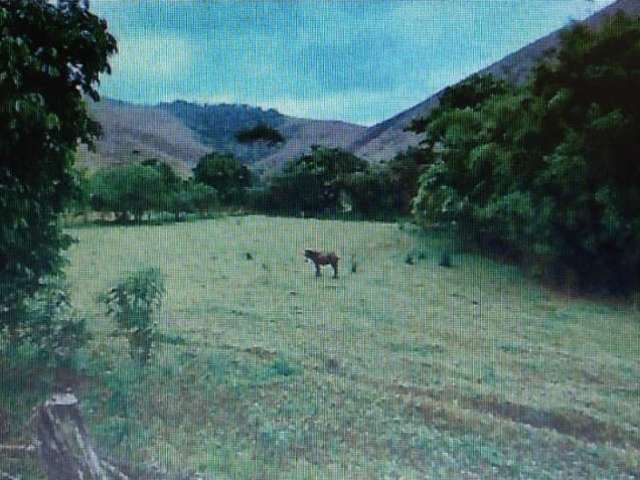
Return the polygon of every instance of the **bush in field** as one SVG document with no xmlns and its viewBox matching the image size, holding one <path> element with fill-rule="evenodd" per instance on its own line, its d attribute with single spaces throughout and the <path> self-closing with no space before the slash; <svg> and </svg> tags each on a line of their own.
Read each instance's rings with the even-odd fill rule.
<svg viewBox="0 0 640 480">
<path fill-rule="evenodd" d="M 240 163 L 240 161 L 230 154 L 221 154 L 214 152 L 201 158 L 196 166 L 193 170 L 195 181 L 213 187 L 218 193 L 220 202 L 224 204 L 234 204 L 243 202 L 245 190 L 251 185 L 251 174 L 248 168 Z"/>
<path fill-rule="evenodd" d="M 498 81 L 477 77 L 447 91 L 440 107 L 412 126 L 416 132 L 425 134 L 425 148 L 433 155 L 420 178 L 418 192 L 413 204 L 415 216 L 422 223 L 454 221 L 472 237 L 483 243 L 531 262 L 540 273 L 550 274 L 559 279 L 576 279 L 582 287 L 602 286 L 609 290 L 622 290 L 638 283 L 640 276 L 640 139 L 640 93 L 637 73 L 640 69 L 640 21 L 617 15 L 597 33 L 581 26 L 565 33 L 556 60 L 538 67 L 530 84 L 519 88 L 506 86 Z"/>
<path fill-rule="evenodd" d="M 421 149 L 412 149 L 398 155 L 388 162 L 377 164 L 370 164 L 350 153 L 336 148 L 315 147 L 312 152 L 286 164 L 282 171 L 272 177 L 266 190 L 255 190 L 251 198 L 255 208 L 292 213 L 304 212 L 312 215 L 348 211 L 367 218 L 388 218 L 392 216 L 409 214 L 411 202 L 417 191 L 417 180 L 429 157 L 428 153 Z"/>
<path fill-rule="evenodd" d="M 409 215 L 411 212 L 413 199 L 416 195 L 418 190 L 418 179 L 423 172 L 425 166 L 429 161 L 432 155 L 430 151 L 413 147 L 405 151 L 400 153 L 390 160 L 382 165 L 382 174 L 385 180 L 385 188 L 383 193 L 387 198 L 386 202 L 393 213 L 404 215 Z"/>
<path fill-rule="evenodd" d="M 162 186 L 164 192 L 172 192 L 180 190 L 184 181 L 178 176 L 170 165 L 155 158 L 142 161 L 141 165 L 153 168 L 155 170 L 159 173 Z"/>
<path fill-rule="evenodd" d="M 154 315 L 161 306 L 165 291 L 163 276 L 158 269 L 149 269 L 139 271 L 128 276 L 103 296 L 101 300 L 107 305 L 107 313 L 115 319 L 118 329 L 118 334 L 126 336 L 129 343 L 130 356 L 142 364 L 146 364 L 151 357 L 158 338 L 157 325 Z"/>
<path fill-rule="evenodd" d="M 0 139 L 0 332 L 19 328 L 20 312 L 29 297 L 43 287 L 43 277 L 60 272 L 63 260 L 60 252 L 71 244 L 71 238 L 63 232 L 57 220 L 77 190 L 73 172 L 74 154 L 79 141 L 91 145 L 100 130 L 98 125 L 87 116 L 84 96 L 99 100 L 96 87 L 100 74 L 110 71 L 107 58 L 116 51 L 116 41 L 107 31 L 107 23 L 73 2 L 61 2 L 0 0 Z"/>
<path fill-rule="evenodd" d="M 391 161 L 368 165 L 366 171 L 356 172 L 348 177 L 345 186 L 355 211 L 367 218 L 389 218 L 400 215 L 409 215 L 411 211 L 411 203 L 418 191 L 418 180 L 430 156 L 426 150 L 414 148 L 410 149 L 397 155 Z"/>
</svg>

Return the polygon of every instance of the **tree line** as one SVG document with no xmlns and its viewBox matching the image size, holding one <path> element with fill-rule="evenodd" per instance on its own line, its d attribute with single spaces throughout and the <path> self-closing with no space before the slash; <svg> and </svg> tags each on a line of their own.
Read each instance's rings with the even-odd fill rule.
<svg viewBox="0 0 640 480">
<path fill-rule="evenodd" d="M 427 158 L 421 149 L 412 149 L 399 155 L 390 161 L 374 165 L 342 149 L 314 146 L 309 153 L 286 163 L 282 169 L 262 179 L 256 177 L 249 168 L 231 154 L 212 152 L 199 160 L 190 178 L 182 178 L 167 164 L 156 159 L 137 161 L 103 168 L 91 174 L 80 175 L 81 192 L 68 207 L 71 212 L 80 213 L 89 209 L 99 212 L 115 213 L 117 222 L 139 222 L 152 217 L 152 213 L 169 212 L 177 222 L 188 213 L 206 214 L 219 208 L 234 207 L 267 214 L 322 216 L 354 215 L 368 219 L 389 219 L 410 215 L 412 198 L 416 195 L 419 174 Z"/>
<path fill-rule="evenodd" d="M 438 107 L 428 116 L 413 123 L 412 130 L 424 136 L 423 149 L 429 157 L 419 181 L 417 194 L 413 201 L 414 218 L 424 226 L 434 222 L 455 223 L 460 233 L 483 246 L 516 259 L 544 277 L 583 288 L 626 292 L 639 284 L 640 271 L 640 19 L 618 14 L 596 31 L 579 24 L 564 32 L 560 48 L 553 60 L 539 64 L 527 85 L 516 86 L 494 78 L 477 76 L 446 90 Z"/>
</svg>

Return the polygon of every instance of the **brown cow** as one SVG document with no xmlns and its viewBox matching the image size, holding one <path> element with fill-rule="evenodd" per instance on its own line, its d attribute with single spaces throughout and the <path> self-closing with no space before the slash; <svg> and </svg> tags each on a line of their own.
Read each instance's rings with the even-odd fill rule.
<svg viewBox="0 0 640 480">
<path fill-rule="evenodd" d="M 314 263 L 316 270 L 316 275 L 318 278 L 321 274 L 321 266 L 330 265 L 332 266 L 334 273 L 334 278 L 337 278 L 338 274 L 338 265 L 339 257 L 333 252 L 326 253 L 313 250 L 309 249 L 305 249 L 304 254 L 305 258 L 312 261 Z"/>
</svg>

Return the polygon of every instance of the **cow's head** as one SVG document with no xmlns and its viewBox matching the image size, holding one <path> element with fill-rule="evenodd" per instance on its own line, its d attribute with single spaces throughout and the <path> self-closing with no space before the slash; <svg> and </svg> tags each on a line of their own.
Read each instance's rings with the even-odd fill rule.
<svg viewBox="0 0 640 480">
<path fill-rule="evenodd" d="M 313 259 L 317 258 L 319 254 L 317 251 L 309 249 L 305 249 L 304 252 L 304 257 L 308 259 Z"/>
</svg>

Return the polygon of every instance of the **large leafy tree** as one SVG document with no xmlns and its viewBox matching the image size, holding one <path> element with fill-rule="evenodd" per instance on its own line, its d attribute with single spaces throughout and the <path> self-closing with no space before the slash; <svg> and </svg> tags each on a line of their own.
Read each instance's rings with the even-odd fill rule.
<svg viewBox="0 0 640 480">
<path fill-rule="evenodd" d="M 542 64 L 536 73 L 533 90 L 547 107 L 543 125 L 546 136 L 555 140 L 537 186 L 538 195 L 547 202 L 555 201 L 552 216 L 558 255 L 583 277 L 596 277 L 615 287 L 636 284 L 640 281 L 640 20 L 617 14 L 597 32 L 580 25 L 566 35 L 556 64 Z"/>
<path fill-rule="evenodd" d="M 385 188 L 382 194 L 388 197 L 387 201 L 390 206 L 392 212 L 402 215 L 408 215 L 411 213 L 412 199 L 416 196 L 418 187 L 418 180 L 425 167 L 429 162 L 432 156 L 431 151 L 413 147 L 405 151 L 398 154 L 388 162 L 384 163 L 378 174 L 382 176 Z M 372 168 L 374 175 L 377 169 Z"/>
<path fill-rule="evenodd" d="M 601 285 L 611 290 L 620 290 L 639 283 L 640 274 L 640 107 L 640 20 L 617 15 L 596 32 L 581 25 L 565 32 L 557 57 L 537 68 L 530 84 L 520 88 L 501 86 L 494 81 L 476 78 L 464 85 L 450 89 L 440 108 L 413 125 L 414 130 L 425 135 L 425 147 L 433 156 L 420 179 L 414 208 L 417 218 L 425 223 L 454 220 L 476 239 L 531 260 L 539 270 L 589 286 Z"/>
<path fill-rule="evenodd" d="M 91 186 L 91 200 L 93 208 L 99 211 L 116 212 L 120 220 L 125 220 L 132 214 L 135 220 L 141 221 L 144 213 L 151 211 L 159 211 L 165 209 L 170 193 L 161 172 L 153 166 L 133 163 L 126 165 L 118 166 L 104 169 L 97 172 L 92 179 Z"/>
<path fill-rule="evenodd" d="M 195 180 L 200 183 L 213 187 L 218 193 L 220 201 L 225 204 L 238 203 L 242 201 L 246 188 L 251 185 L 251 173 L 247 167 L 231 154 L 222 154 L 213 152 L 202 157 L 196 166 L 193 170 Z"/>
<path fill-rule="evenodd" d="M 98 125 L 86 115 L 84 96 L 98 100 L 97 84 L 101 73 L 109 72 L 108 57 L 116 51 L 116 40 L 107 32 L 107 23 L 87 10 L 85 2 L 61 2 L 53 4 L 44 0 L 0 0 L 0 328 L 5 328 L 18 318 L 15 313 L 27 298 L 39 289 L 45 276 L 57 272 L 61 265 L 61 252 L 72 241 L 61 230 L 56 221 L 57 215 L 74 194 L 75 184 L 72 168 L 76 147 L 80 141 L 91 145 L 100 130 Z"/>
<path fill-rule="evenodd" d="M 271 195 L 273 206 L 279 210 L 294 212 L 304 211 L 311 214 L 328 213 L 334 213 L 340 208 L 342 192 L 348 193 L 349 187 L 354 174 L 367 172 L 367 162 L 350 153 L 337 148 L 314 147 L 311 152 L 297 159 L 287 163 L 279 174 L 275 175 L 271 182 Z"/>
</svg>

